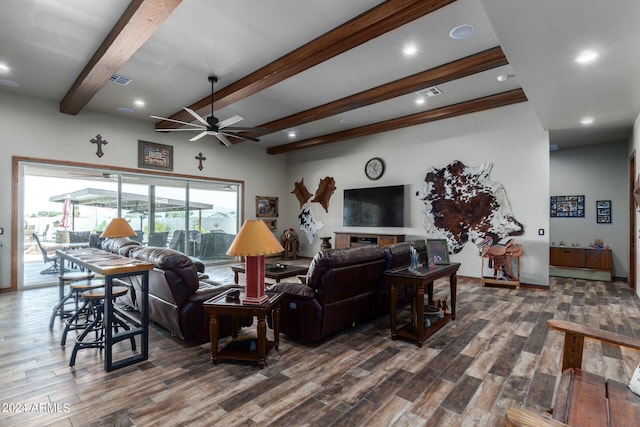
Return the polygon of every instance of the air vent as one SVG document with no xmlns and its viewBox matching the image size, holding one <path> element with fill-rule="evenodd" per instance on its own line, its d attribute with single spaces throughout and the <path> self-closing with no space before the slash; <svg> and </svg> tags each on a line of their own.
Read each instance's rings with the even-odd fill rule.
<svg viewBox="0 0 640 427">
<path fill-rule="evenodd" d="M 434 86 L 416 92 L 420 97 L 426 98 L 436 96 L 442 94 L 442 91 L 438 88 Z"/>
<path fill-rule="evenodd" d="M 123 75 L 115 74 L 114 74 L 110 77 L 110 81 L 124 86 L 129 84 L 132 80 L 132 79 Z"/>
</svg>

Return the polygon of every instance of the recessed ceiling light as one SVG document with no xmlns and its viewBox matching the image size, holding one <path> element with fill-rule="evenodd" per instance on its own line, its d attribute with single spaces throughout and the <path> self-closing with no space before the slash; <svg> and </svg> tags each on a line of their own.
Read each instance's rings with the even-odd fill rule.
<svg viewBox="0 0 640 427">
<path fill-rule="evenodd" d="M 415 104 L 417 105 L 421 105 L 425 104 L 426 101 L 425 98 L 421 97 L 417 97 L 415 100 Z"/>
<path fill-rule="evenodd" d="M 470 24 L 465 24 L 454 27 L 449 34 L 450 38 L 455 39 L 464 39 L 468 37 L 475 31 L 475 27 Z"/>
<path fill-rule="evenodd" d="M 4 63 L 0 63 L 0 72 L 6 73 L 10 72 L 10 68 L 5 64 Z"/>
<path fill-rule="evenodd" d="M 352 122 L 348 119 L 344 118 L 342 120 L 341 118 L 339 122 L 342 124 L 349 124 Z"/>
<path fill-rule="evenodd" d="M 145 106 L 145 102 L 142 100 L 135 100 L 134 103 L 136 106 L 141 107 Z"/>
<path fill-rule="evenodd" d="M 592 117 L 585 117 L 580 120 L 580 122 L 581 124 L 586 125 L 592 124 L 594 122 L 594 118 Z"/>
<path fill-rule="evenodd" d="M 411 44 L 410 44 L 408 45 L 407 45 L 403 48 L 402 53 L 406 56 L 411 56 L 416 54 L 418 49 L 417 48 L 415 45 Z"/>
<path fill-rule="evenodd" d="M 599 57 L 599 53 L 595 51 L 591 50 L 586 50 L 582 52 L 575 58 L 575 62 L 581 64 L 585 64 L 593 61 Z"/>
<path fill-rule="evenodd" d="M 500 82 L 503 82 L 510 78 L 512 78 L 516 76 L 513 74 L 502 74 L 497 76 L 497 80 Z"/>
<path fill-rule="evenodd" d="M 129 107 L 121 107 L 117 109 L 119 110 L 117 111 L 128 113 L 133 113 L 134 111 L 135 110 Z"/>
<path fill-rule="evenodd" d="M 290 129 L 285 132 L 287 132 L 287 136 L 291 139 L 292 139 L 296 138 L 299 132 L 297 129 Z"/>
</svg>

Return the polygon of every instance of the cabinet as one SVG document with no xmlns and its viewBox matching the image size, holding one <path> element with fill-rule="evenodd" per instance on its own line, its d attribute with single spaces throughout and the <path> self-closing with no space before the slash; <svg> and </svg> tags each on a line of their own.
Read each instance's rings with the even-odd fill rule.
<svg viewBox="0 0 640 427">
<path fill-rule="evenodd" d="M 341 249 L 358 246 L 369 245 L 385 246 L 405 241 L 405 235 L 378 234 L 366 233 L 335 232 L 335 249 Z"/>
<path fill-rule="evenodd" d="M 597 280 L 602 280 L 611 281 L 613 268 L 612 251 L 608 249 L 576 248 L 555 247 L 550 247 L 550 274 L 563 277 L 572 277 Z"/>
</svg>

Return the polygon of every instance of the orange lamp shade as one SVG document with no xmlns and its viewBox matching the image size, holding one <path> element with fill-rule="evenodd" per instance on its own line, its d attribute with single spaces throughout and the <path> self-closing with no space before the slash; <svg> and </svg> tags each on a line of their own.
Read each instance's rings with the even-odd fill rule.
<svg viewBox="0 0 640 427">
<path fill-rule="evenodd" d="M 128 223 L 125 218 L 113 218 L 112 220 L 105 229 L 100 236 L 100 238 L 110 238 L 129 237 L 133 237 L 137 236 L 137 234 Z"/>
</svg>

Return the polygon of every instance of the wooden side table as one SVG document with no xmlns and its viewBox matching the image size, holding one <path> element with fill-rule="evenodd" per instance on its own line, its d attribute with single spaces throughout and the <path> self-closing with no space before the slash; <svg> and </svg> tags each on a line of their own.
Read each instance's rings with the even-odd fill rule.
<svg viewBox="0 0 640 427">
<path fill-rule="evenodd" d="M 269 299 L 262 305 L 242 305 L 242 293 L 238 300 L 227 300 L 227 294 L 230 290 L 206 301 L 203 306 L 210 317 L 209 329 L 210 333 L 211 361 L 215 364 L 218 359 L 225 359 L 247 361 L 255 361 L 262 370 L 264 366 L 266 356 L 272 348 L 278 349 L 279 341 L 280 307 L 280 302 L 285 293 L 278 292 L 265 292 Z M 219 323 L 218 315 L 228 315 L 233 317 L 252 316 L 257 317 L 257 338 L 255 348 L 248 345 L 244 345 L 234 340 L 221 349 L 218 349 Z M 267 314 L 272 314 L 273 323 L 274 341 L 268 340 L 266 333 L 266 318 Z M 238 325 L 240 319 L 234 319 L 233 324 Z M 234 338 L 237 337 L 237 331 L 234 331 Z"/>
<path fill-rule="evenodd" d="M 451 263 L 446 265 L 437 265 L 431 269 L 423 267 L 416 273 L 411 272 L 405 267 L 389 270 L 384 273 L 386 282 L 390 289 L 390 319 L 391 337 L 394 341 L 397 336 L 416 341 L 420 348 L 424 341 L 443 326 L 450 320 L 455 320 L 456 312 L 457 278 L 456 274 L 461 263 Z M 436 320 L 431 327 L 425 328 L 423 324 L 425 287 L 427 291 L 427 303 L 433 306 L 433 283 L 437 278 L 449 276 L 451 313 L 446 313 L 444 318 Z M 397 329 L 397 287 L 400 283 L 414 287 L 415 294 L 412 304 L 412 318 L 411 322 Z"/>
</svg>

